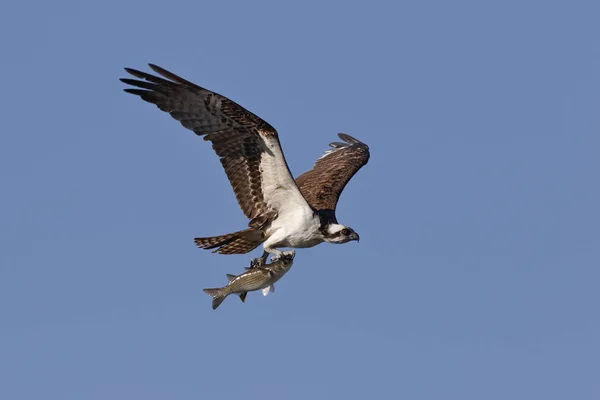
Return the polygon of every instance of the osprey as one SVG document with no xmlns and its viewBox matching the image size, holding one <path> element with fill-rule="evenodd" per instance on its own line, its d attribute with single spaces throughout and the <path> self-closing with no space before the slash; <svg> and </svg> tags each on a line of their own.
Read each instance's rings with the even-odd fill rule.
<svg viewBox="0 0 600 400">
<path fill-rule="evenodd" d="M 121 81 L 137 88 L 126 88 L 125 92 L 133 94 L 167 112 L 184 126 L 211 143 L 224 168 L 242 211 L 250 220 L 248 229 L 220 236 L 193 239 L 198 247 L 222 254 L 246 254 L 262 244 L 264 249 L 263 256 L 253 260 L 253 265 L 263 265 L 270 253 L 274 262 L 283 254 L 278 248 L 308 248 L 323 242 L 340 244 L 359 239 L 359 235 L 351 228 L 338 223 L 335 212 L 338 199 L 345 186 L 358 170 L 369 161 L 369 146 L 341 132 L 338 136 L 345 142 L 330 143 L 331 148 L 316 161 L 313 168 L 294 180 L 288 167 L 275 129 L 262 119 L 226 97 L 196 85 L 156 65 L 148 64 L 161 77 L 125 67 L 128 73 L 139 79 L 121 79 Z"/>
</svg>

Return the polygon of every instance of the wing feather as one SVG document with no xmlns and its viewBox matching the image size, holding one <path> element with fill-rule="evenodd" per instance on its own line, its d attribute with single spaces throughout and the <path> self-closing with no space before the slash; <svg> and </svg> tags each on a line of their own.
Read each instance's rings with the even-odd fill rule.
<svg viewBox="0 0 600 400">
<path fill-rule="evenodd" d="M 138 79 L 122 78 L 122 82 L 133 87 L 124 90 L 154 104 L 161 110 L 167 112 L 184 126 L 211 143 L 221 162 L 243 212 L 251 220 L 249 225 L 254 228 L 261 229 L 281 212 L 292 211 L 286 207 L 283 200 L 294 200 L 289 204 L 310 209 L 292 177 L 281 149 L 276 130 L 262 119 L 226 97 L 196 85 L 156 65 L 148 64 L 160 77 L 130 68 L 124 68 L 127 72 Z"/>
<path fill-rule="evenodd" d="M 340 196 L 347 183 L 368 161 L 370 156 L 369 147 L 365 144 L 347 134 L 341 133 L 337 135 L 346 143 L 335 142 L 330 144 L 331 148 L 317 160 L 313 168 L 298 177 L 296 182 L 303 195 L 310 205 L 317 210 L 327 210 L 334 211 Z"/>
</svg>

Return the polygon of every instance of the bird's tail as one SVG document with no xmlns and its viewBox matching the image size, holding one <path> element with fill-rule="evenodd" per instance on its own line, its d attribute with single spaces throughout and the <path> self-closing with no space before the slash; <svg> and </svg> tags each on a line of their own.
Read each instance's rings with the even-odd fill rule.
<svg viewBox="0 0 600 400">
<path fill-rule="evenodd" d="M 227 296 L 228 294 L 222 289 L 224 288 L 207 288 L 202 290 L 204 291 L 204 292 L 213 297 L 212 306 L 213 310 L 217 309 Z"/>
<path fill-rule="evenodd" d="M 194 241 L 199 248 L 206 249 L 216 249 L 212 252 L 223 254 L 244 254 L 253 250 L 262 243 L 265 239 L 262 232 L 251 228 L 248 229 L 224 235 L 212 237 L 200 238 L 195 238 Z"/>
</svg>

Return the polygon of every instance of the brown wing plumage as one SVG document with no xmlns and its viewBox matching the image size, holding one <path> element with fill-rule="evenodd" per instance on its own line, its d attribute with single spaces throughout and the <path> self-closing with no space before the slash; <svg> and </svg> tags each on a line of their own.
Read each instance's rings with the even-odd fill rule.
<svg viewBox="0 0 600 400">
<path fill-rule="evenodd" d="M 337 142 L 329 144 L 332 148 L 316 161 L 314 167 L 297 178 L 296 182 L 303 195 L 310 205 L 317 210 L 329 210 L 334 211 L 340 195 L 348 182 L 356 173 L 363 166 L 368 162 L 370 155 L 368 146 L 356 139 L 346 134 L 341 133 L 337 135 L 346 143 Z"/>
<path fill-rule="evenodd" d="M 133 69 L 125 68 L 127 72 L 139 79 L 120 79 L 124 83 L 136 87 L 123 89 L 127 92 L 139 96 L 144 100 L 156 105 L 160 110 L 167 112 L 184 126 L 210 142 L 219 157 L 234 191 L 239 204 L 245 215 L 251 219 L 249 226 L 259 229 L 276 215 L 277 211 L 268 205 L 263 192 L 260 169 L 262 153 L 268 150 L 269 146 L 279 146 L 278 134 L 274 128 L 257 116 L 226 97 L 196 85 L 156 65 L 150 64 L 151 69 L 163 77 L 157 76 Z"/>
<path fill-rule="evenodd" d="M 203 249 L 216 249 L 212 252 L 223 254 L 244 254 L 250 252 L 265 240 L 264 234 L 260 231 L 250 228 L 245 230 L 229 234 L 213 237 L 195 238 L 194 240 L 197 246 Z"/>
</svg>

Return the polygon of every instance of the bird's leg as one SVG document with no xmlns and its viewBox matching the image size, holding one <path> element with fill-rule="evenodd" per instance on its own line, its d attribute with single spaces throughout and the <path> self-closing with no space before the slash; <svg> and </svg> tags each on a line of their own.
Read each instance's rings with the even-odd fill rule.
<svg viewBox="0 0 600 400">
<path fill-rule="evenodd" d="M 246 268 L 249 269 L 260 267 L 266 264 L 269 254 L 272 254 L 270 262 L 274 262 L 278 261 L 280 257 L 284 254 L 288 254 L 290 252 L 282 252 L 276 249 L 266 248 L 265 249 L 262 256 L 251 260 L 250 267 Z"/>
</svg>

